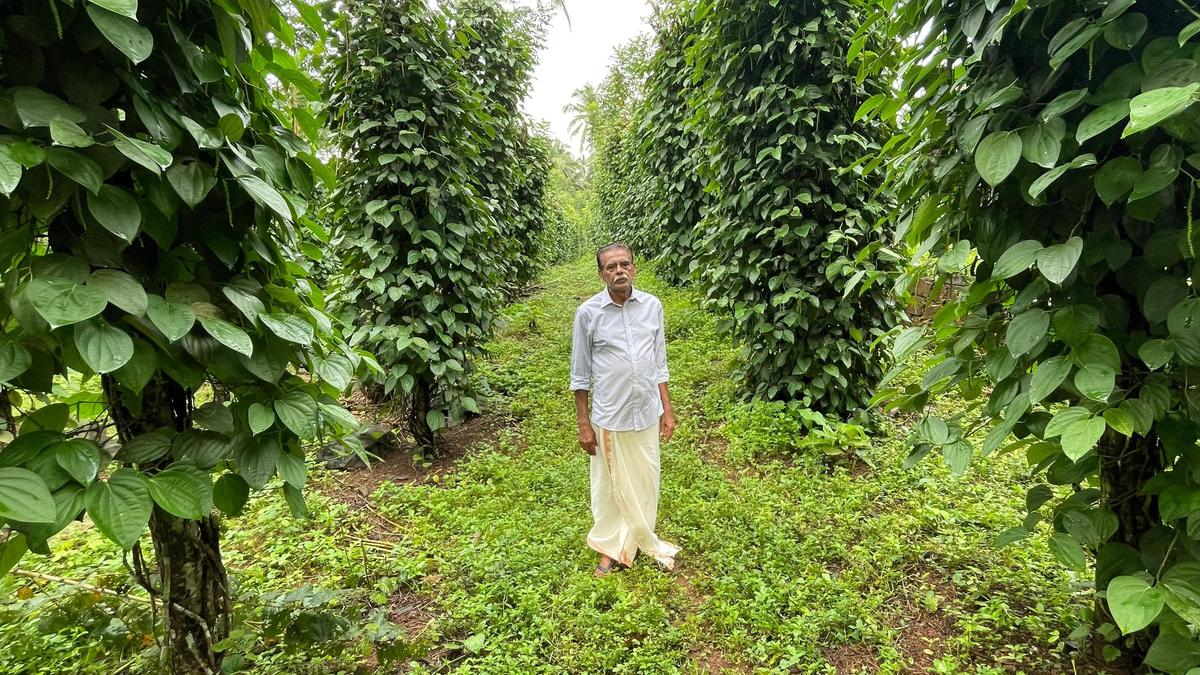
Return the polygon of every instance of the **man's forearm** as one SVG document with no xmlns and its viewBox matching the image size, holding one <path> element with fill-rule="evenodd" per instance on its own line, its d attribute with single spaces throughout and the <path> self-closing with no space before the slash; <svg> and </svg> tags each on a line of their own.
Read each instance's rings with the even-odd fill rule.
<svg viewBox="0 0 1200 675">
<path fill-rule="evenodd" d="M 659 395 L 663 406 L 663 414 L 666 415 L 674 415 L 673 414 L 667 382 L 663 382 L 658 384 Z"/>
<path fill-rule="evenodd" d="M 577 417 L 577 424 L 582 428 L 590 425 L 589 406 L 589 391 L 584 389 L 574 391 Z"/>
</svg>

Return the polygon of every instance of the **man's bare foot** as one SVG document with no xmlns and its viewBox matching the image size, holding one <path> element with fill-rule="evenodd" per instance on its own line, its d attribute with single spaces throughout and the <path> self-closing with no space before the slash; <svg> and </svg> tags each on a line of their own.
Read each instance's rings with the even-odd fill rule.
<svg viewBox="0 0 1200 675">
<path fill-rule="evenodd" d="M 606 555 L 602 555 L 599 564 L 595 570 L 594 576 L 598 578 L 605 576 L 611 572 L 616 566 L 616 561 Z"/>
</svg>

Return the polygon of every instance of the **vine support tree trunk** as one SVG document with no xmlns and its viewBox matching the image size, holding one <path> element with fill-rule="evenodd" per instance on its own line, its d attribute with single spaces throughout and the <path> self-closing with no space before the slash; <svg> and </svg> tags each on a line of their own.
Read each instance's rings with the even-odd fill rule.
<svg viewBox="0 0 1200 675">
<path fill-rule="evenodd" d="M 1163 470 L 1163 457 L 1156 434 L 1125 436 L 1109 427 L 1096 446 L 1100 464 L 1101 502 L 1117 516 L 1118 530 L 1108 541 L 1125 545 L 1138 551 L 1142 536 L 1154 528 L 1158 520 L 1153 498 L 1143 493 L 1144 486 L 1154 475 Z M 1141 664 L 1148 650 L 1153 637 L 1143 632 L 1136 635 L 1133 644 L 1125 654 L 1133 665 Z M 1106 588 L 1113 574 L 1112 570 L 1106 570 L 1097 564 L 1095 581 L 1097 591 Z M 1103 602 L 1098 598 L 1095 603 L 1097 623 L 1112 622 L 1112 618 Z M 1097 647 L 1102 647 L 1103 643 L 1097 642 Z"/>
<path fill-rule="evenodd" d="M 427 418 L 431 409 L 432 387 L 422 380 L 418 380 L 415 385 L 410 398 L 409 417 L 410 431 L 413 435 L 415 444 L 425 453 L 433 453 L 435 440 L 435 432 L 430 426 Z"/>
<path fill-rule="evenodd" d="M 139 566 L 134 570 L 144 577 L 138 580 L 162 606 L 164 621 L 164 636 L 171 672 L 175 675 L 207 675 L 220 673 L 221 655 L 213 650 L 214 645 L 228 636 L 232 611 L 226 571 L 220 553 L 218 520 L 212 514 L 198 521 L 181 518 L 162 509 L 155 504 L 149 524 L 159 582 L 155 588 Z M 160 373 L 141 391 L 141 409 L 135 412 L 126 406 L 118 383 L 111 376 L 104 376 L 103 383 L 120 441 L 124 444 L 142 434 L 164 427 L 181 432 L 191 426 L 191 392 Z M 169 454 L 155 462 L 164 467 L 175 459 Z M 156 469 L 148 467 L 148 474 Z"/>
<path fill-rule="evenodd" d="M 226 574 L 219 548 L 219 523 L 214 515 L 199 521 L 186 520 L 166 512 L 156 506 L 150 521 L 150 528 L 161 585 L 159 589 L 165 620 L 165 638 L 170 657 L 171 671 L 174 675 L 207 675 L 221 672 L 221 654 L 213 650 L 213 645 L 228 636 L 231 611 Z"/>
</svg>

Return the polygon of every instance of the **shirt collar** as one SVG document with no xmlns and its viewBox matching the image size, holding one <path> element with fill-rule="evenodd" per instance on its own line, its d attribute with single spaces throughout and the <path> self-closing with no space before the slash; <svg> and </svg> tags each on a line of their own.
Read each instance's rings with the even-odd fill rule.
<svg viewBox="0 0 1200 675">
<path fill-rule="evenodd" d="M 616 306 L 616 304 L 613 300 L 607 287 L 602 292 L 602 298 L 601 307 L 612 305 Z M 643 300 L 641 292 L 635 287 L 632 291 L 630 296 L 629 301 L 636 301 L 640 302 Z"/>
</svg>

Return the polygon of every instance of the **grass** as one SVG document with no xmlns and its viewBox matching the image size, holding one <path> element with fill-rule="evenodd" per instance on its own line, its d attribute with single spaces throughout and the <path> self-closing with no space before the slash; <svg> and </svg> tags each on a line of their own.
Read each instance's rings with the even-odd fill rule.
<svg viewBox="0 0 1200 675">
<path fill-rule="evenodd" d="M 229 650 L 255 672 L 387 672 L 394 668 L 420 673 L 699 672 L 900 673 L 1072 672 L 1068 636 L 1091 601 L 1091 592 L 1051 558 L 1041 537 L 996 550 L 992 537 L 1024 518 L 1025 471 L 1019 457 L 978 458 L 966 476 L 956 479 L 934 458 L 905 471 L 904 420 L 885 419 L 869 451 L 876 467 L 831 463 L 822 456 L 794 453 L 776 408 L 737 402 L 731 375 L 735 354 L 689 292 L 662 286 L 645 269 L 637 284 L 665 302 L 673 397 L 680 427 L 664 449 L 659 534 L 683 548 L 676 573 L 663 573 L 644 556 L 631 569 L 597 580 L 590 575 L 596 559 L 583 540 L 589 525 L 587 459 L 576 443 L 573 403 L 567 387 L 570 324 L 576 305 L 601 288 L 587 260 L 549 270 L 540 293 L 506 311 L 507 324 L 477 373 L 491 409 L 512 422 L 475 442 L 449 471 L 409 480 L 384 480 L 366 496 L 349 489 L 345 478 L 317 471 L 310 492 L 311 521 L 293 521 L 274 495 L 255 500 L 247 515 L 229 523 L 224 550 L 236 588 L 240 628 Z M 143 605 L 92 591 L 85 599 L 98 617 L 87 631 L 55 606 L 80 601 L 89 591 L 17 577 L 0 580 L 0 644 L 0 672 L 113 672 L 115 664 L 150 673 L 156 650 L 144 650 L 149 625 Z M 127 582 L 118 556 L 82 523 L 56 543 L 53 557 L 25 559 L 23 569 L 119 589 Z"/>
</svg>

